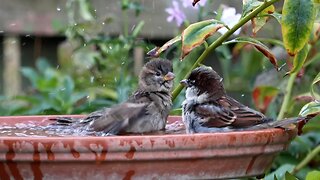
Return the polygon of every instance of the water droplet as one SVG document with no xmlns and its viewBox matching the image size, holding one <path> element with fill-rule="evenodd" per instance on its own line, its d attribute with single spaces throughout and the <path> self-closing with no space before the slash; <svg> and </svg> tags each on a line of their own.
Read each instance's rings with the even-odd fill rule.
<svg viewBox="0 0 320 180">
<path fill-rule="evenodd" d="M 103 83 L 102 87 L 106 87 L 105 83 L 104 85 Z"/>
<path fill-rule="evenodd" d="M 114 81 L 117 82 L 117 78 L 115 77 L 114 76 Z"/>
<path fill-rule="evenodd" d="M 86 47 L 87 45 L 88 44 L 84 43 L 83 46 Z"/>
<path fill-rule="evenodd" d="M 91 97 L 89 95 L 85 98 L 89 99 Z"/>
<path fill-rule="evenodd" d="M 56 8 L 57 11 L 61 11 L 61 8 L 59 7 Z"/>
<path fill-rule="evenodd" d="M 16 26 L 16 24 L 15 23 L 11 23 L 10 26 Z"/>
<path fill-rule="evenodd" d="M 5 32 L 1 30 L 0 33 L 4 33 Z"/>
<path fill-rule="evenodd" d="M 137 25 L 133 25 L 131 29 L 132 32 L 136 26 Z"/>
<path fill-rule="evenodd" d="M 105 25 L 105 22 L 102 22 L 102 25 Z"/>
<path fill-rule="evenodd" d="M 77 23 L 74 23 L 74 26 L 77 26 Z"/>
<path fill-rule="evenodd" d="M 61 88 L 60 91 L 63 91 L 67 88 Z"/>
<path fill-rule="evenodd" d="M 57 64 L 56 69 L 59 69 L 60 67 L 60 65 L 58 65 Z"/>
<path fill-rule="evenodd" d="M 109 46 L 109 49 L 112 50 L 112 46 Z"/>
<path fill-rule="evenodd" d="M 125 63 L 126 62 L 122 62 L 121 65 L 124 65 Z"/>
<path fill-rule="evenodd" d="M 96 8 L 94 11 L 95 12 L 97 12 Z"/>
<path fill-rule="evenodd" d="M 28 35 L 25 35 L 25 37 L 30 37 L 30 34 L 26 34 Z"/>
<path fill-rule="evenodd" d="M 94 79 L 94 76 L 91 76 L 90 79 L 90 83 L 93 83 Z"/>
<path fill-rule="evenodd" d="M 244 97 L 246 95 L 242 94 L 241 93 L 241 97 Z"/>
</svg>

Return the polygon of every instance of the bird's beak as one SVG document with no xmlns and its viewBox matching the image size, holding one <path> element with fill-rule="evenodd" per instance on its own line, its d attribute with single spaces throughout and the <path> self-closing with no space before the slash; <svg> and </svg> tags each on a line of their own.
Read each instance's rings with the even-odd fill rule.
<svg viewBox="0 0 320 180">
<path fill-rule="evenodd" d="M 188 87 L 188 83 L 187 79 L 184 79 L 180 81 L 180 85 L 181 84 L 186 87 Z"/>
<path fill-rule="evenodd" d="M 174 73 L 170 72 L 169 72 L 162 78 L 166 81 L 169 81 L 174 79 L 175 77 Z"/>
</svg>

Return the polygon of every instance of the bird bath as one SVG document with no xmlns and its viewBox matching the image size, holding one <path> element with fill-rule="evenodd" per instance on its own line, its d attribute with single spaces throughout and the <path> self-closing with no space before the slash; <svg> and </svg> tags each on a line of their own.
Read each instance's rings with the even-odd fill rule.
<svg viewBox="0 0 320 180">
<path fill-rule="evenodd" d="M 89 136 L 52 136 L 48 137 L 38 136 L 0 136 L 0 177 L 6 179 L 67 179 L 137 179 L 220 179 L 262 175 L 270 166 L 276 155 L 287 148 L 290 142 L 297 135 L 297 129 L 286 130 L 273 128 L 264 130 L 254 131 L 224 133 L 192 134 L 177 133 L 171 134 L 131 135 L 99 137 Z M 52 122 L 47 119 L 55 116 L 9 116 L 0 118 L 1 127 L 12 125 L 31 122 L 37 125 L 44 125 Z M 169 125 L 182 121 L 180 116 L 172 116 L 168 118 Z"/>
</svg>

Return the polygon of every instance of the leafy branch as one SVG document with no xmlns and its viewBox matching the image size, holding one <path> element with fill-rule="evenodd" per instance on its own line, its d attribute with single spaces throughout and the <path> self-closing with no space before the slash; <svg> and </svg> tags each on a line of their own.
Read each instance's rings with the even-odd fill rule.
<svg viewBox="0 0 320 180">
<path fill-rule="evenodd" d="M 183 77 L 187 78 L 193 69 L 194 69 L 205 60 L 206 57 L 215 49 L 219 46 L 232 35 L 232 34 L 246 23 L 256 16 L 265 9 L 271 5 L 278 1 L 279 0 L 271 0 L 269 1 L 265 1 L 258 7 L 241 19 L 240 20 L 237 24 L 230 29 L 224 34 L 215 41 L 209 46 L 204 51 L 199 57 L 193 65 L 189 70 L 187 74 Z M 173 92 L 172 97 L 173 100 L 177 99 L 176 98 L 180 93 L 183 88 L 183 87 L 180 83 L 175 89 Z"/>
</svg>

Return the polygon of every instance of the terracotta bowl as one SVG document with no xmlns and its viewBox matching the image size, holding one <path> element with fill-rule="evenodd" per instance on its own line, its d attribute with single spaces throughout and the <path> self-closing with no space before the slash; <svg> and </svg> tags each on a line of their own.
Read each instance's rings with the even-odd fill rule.
<svg viewBox="0 0 320 180">
<path fill-rule="evenodd" d="M 175 134 L 141 135 L 96 137 L 89 136 L 83 137 L 68 136 L 64 137 L 18 137 L 0 136 L 0 177 L 4 179 L 73 179 L 185 179 L 221 179 L 263 175 L 266 169 L 270 167 L 275 156 L 280 152 L 286 149 L 290 142 L 296 135 L 296 129 L 283 130 L 274 128 L 265 130 L 227 133 L 187 134 Z M 49 123 L 48 118 L 53 116 L 12 116 L 10 117 L 0 117 L 0 126 L 5 126 L 32 121 L 41 125 Z M 181 121 L 181 117 L 173 116 L 168 119 L 169 123 Z"/>
</svg>

